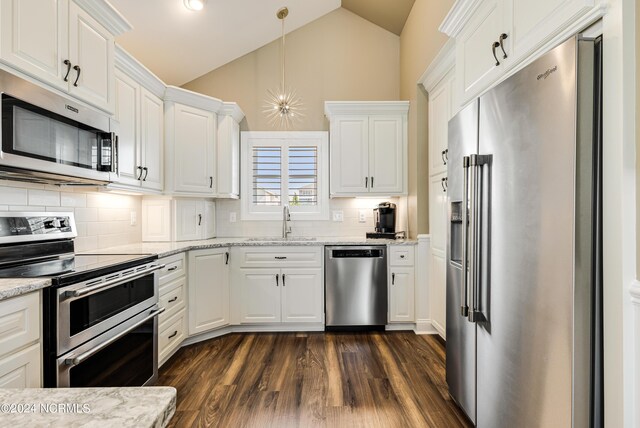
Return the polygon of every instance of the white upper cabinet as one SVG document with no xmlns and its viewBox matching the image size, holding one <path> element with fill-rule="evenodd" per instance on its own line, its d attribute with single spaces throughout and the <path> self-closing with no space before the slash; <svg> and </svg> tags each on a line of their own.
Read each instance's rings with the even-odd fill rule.
<svg viewBox="0 0 640 428">
<path fill-rule="evenodd" d="M 407 193 L 407 118 L 409 103 L 405 101 L 396 102 L 325 102 L 325 114 L 330 122 L 330 150 L 331 156 L 330 171 L 330 192 L 332 196 L 393 195 L 403 195 Z"/>
<path fill-rule="evenodd" d="M 142 200 L 142 242 L 188 241 L 214 238 L 216 234 L 215 223 L 215 203 L 211 200 L 185 198 L 171 199 L 164 197 L 155 198 L 147 197 Z"/>
<path fill-rule="evenodd" d="M 439 29 L 456 40 L 456 83 L 457 101 L 460 106 L 482 93 L 515 67 L 565 40 L 603 16 L 605 9 L 601 0 L 487 0 L 473 1 L 457 0 Z"/>
<path fill-rule="evenodd" d="M 165 94 L 166 160 L 165 164 L 167 177 L 165 181 L 165 191 L 178 195 L 207 196 L 216 197 L 216 175 L 217 111 L 222 105 L 222 101 L 175 87 L 168 87 Z"/>
<path fill-rule="evenodd" d="M 129 57 L 119 56 L 115 82 L 115 117 L 118 139 L 118 171 L 113 180 L 120 186 L 134 187 L 138 190 L 147 190 L 151 193 L 157 193 L 163 190 L 164 174 L 163 154 L 164 150 L 164 114 L 163 101 L 129 75 L 140 75 L 132 71 L 131 67 L 143 67 Z M 120 70 L 125 68 L 127 72 Z"/>
<path fill-rule="evenodd" d="M 225 102 L 218 113 L 218 120 L 216 160 L 216 178 L 214 183 L 217 193 L 217 198 L 227 198 L 238 199 L 240 194 L 240 123 L 244 117 L 244 114 L 237 104 Z"/>
<path fill-rule="evenodd" d="M 114 105 L 114 36 L 96 20 L 74 3 L 71 1 L 69 8 L 69 61 L 73 64 L 71 73 L 69 77 L 69 90 L 71 94 L 106 111 L 112 112 Z"/>
<path fill-rule="evenodd" d="M 446 172 L 448 159 L 448 122 L 452 116 L 452 96 L 454 81 L 452 70 L 442 80 L 429 94 L 428 122 L 429 146 L 429 160 L 430 164 L 429 173 L 431 175 Z"/>
<path fill-rule="evenodd" d="M 64 79 L 67 69 L 63 61 L 68 60 L 68 11 L 69 5 L 68 0 L 4 0 L 0 3 L 1 25 L 0 33 L 1 41 L 0 55 L 3 61 L 48 84 L 62 90 L 68 90 L 68 84 Z"/>
<path fill-rule="evenodd" d="M 114 55 L 114 37 L 131 28 L 121 16 L 106 3 L 97 5 L 86 0 L 71 1 L 67 0 L 3 0 L 0 4 L 1 26 L 0 59 L 20 71 L 33 77 L 52 87 L 69 93 L 79 99 L 110 113 L 114 112 L 115 104 Z M 90 15 L 81 6 L 89 6 L 94 14 Z"/>
</svg>

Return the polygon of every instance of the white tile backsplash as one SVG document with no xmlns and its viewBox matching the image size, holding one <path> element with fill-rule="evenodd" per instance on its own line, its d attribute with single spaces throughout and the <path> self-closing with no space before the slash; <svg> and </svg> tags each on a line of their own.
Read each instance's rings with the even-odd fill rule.
<svg viewBox="0 0 640 428">
<path fill-rule="evenodd" d="M 137 218 L 141 218 L 141 197 L 94 190 L 85 188 L 59 188 L 54 186 L 15 182 L 1 180 L 0 185 L 0 211 L 31 211 L 74 212 L 78 231 L 78 236 L 75 241 L 76 252 L 96 250 L 108 247 L 141 242 L 141 226 L 139 221 L 135 227 L 130 225 L 131 211 L 136 212 Z"/>
</svg>

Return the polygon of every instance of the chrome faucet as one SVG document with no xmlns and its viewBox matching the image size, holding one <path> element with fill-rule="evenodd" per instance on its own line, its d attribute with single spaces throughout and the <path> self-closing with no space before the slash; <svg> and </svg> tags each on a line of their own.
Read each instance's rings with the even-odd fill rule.
<svg viewBox="0 0 640 428">
<path fill-rule="evenodd" d="M 283 208 L 283 223 L 282 234 L 282 238 L 287 239 L 289 234 L 291 233 L 291 226 L 286 223 L 291 221 L 290 210 L 289 212 L 289 207 L 285 205 Z"/>
</svg>

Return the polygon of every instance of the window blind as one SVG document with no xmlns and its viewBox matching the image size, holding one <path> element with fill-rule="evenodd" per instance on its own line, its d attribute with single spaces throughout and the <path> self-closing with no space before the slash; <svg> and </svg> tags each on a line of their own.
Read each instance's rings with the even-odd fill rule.
<svg viewBox="0 0 640 428">
<path fill-rule="evenodd" d="M 282 149 L 279 147 L 265 147 L 261 146 L 253 148 L 253 204 L 263 206 L 276 206 L 281 204 L 282 184 L 281 170 L 282 162 Z"/>
<path fill-rule="evenodd" d="M 318 152 L 317 147 L 290 146 L 288 150 L 288 203 L 292 206 L 312 206 L 318 204 Z"/>
</svg>

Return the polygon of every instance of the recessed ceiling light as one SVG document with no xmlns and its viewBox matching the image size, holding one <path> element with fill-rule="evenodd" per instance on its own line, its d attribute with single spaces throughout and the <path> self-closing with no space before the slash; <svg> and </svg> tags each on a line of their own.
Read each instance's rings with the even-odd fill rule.
<svg viewBox="0 0 640 428">
<path fill-rule="evenodd" d="M 194 11 L 199 11 L 203 9 L 204 8 L 204 4 L 206 0 L 184 0 L 184 4 L 187 9 Z"/>
</svg>

